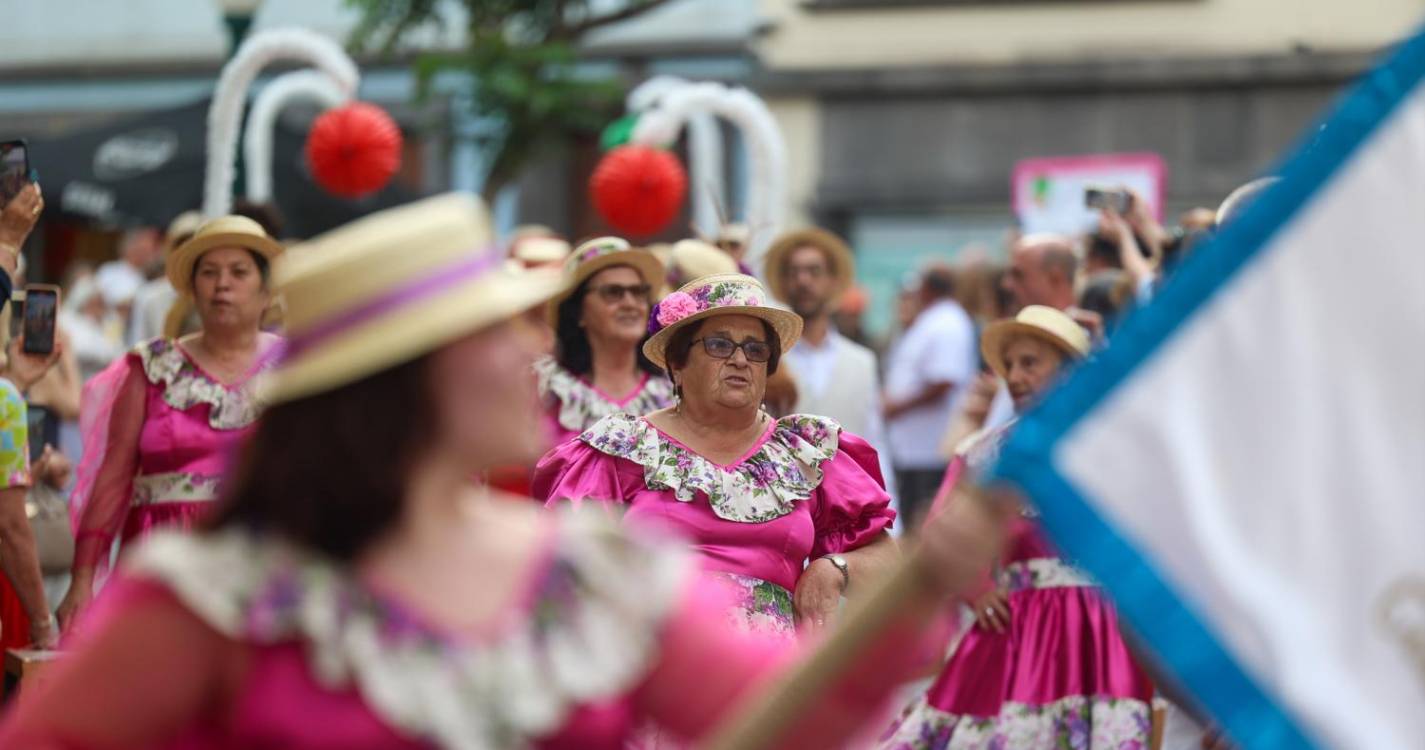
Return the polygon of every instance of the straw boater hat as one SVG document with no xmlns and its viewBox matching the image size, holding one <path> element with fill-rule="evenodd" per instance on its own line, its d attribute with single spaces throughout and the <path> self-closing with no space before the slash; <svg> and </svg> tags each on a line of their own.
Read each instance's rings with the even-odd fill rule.
<svg viewBox="0 0 1425 750">
<path fill-rule="evenodd" d="M 643 344 L 643 353 L 650 361 L 666 370 L 666 348 L 677 330 L 705 319 L 720 315 L 746 315 L 769 322 L 778 337 L 783 352 L 789 350 L 799 338 L 803 325 L 801 317 L 790 311 L 768 306 L 765 289 L 755 278 L 741 274 L 718 274 L 691 281 L 659 302 L 653 311 L 650 328 L 654 334 Z"/>
<path fill-rule="evenodd" d="M 631 266 L 656 293 L 664 282 L 664 268 L 661 262 L 647 250 L 631 247 L 626 240 L 616 237 L 601 237 L 589 240 L 579 245 L 565 261 L 563 268 L 564 288 L 547 305 L 546 316 L 551 327 L 558 327 L 558 307 L 574 293 L 583 282 L 600 271 L 615 266 Z"/>
<path fill-rule="evenodd" d="M 169 224 L 163 237 L 163 255 L 165 259 L 177 248 L 179 239 L 185 240 L 197 231 L 203 223 L 202 213 L 191 210 L 182 213 L 175 217 Z"/>
<path fill-rule="evenodd" d="M 854 283 L 855 273 L 854 257 L 849 247 L 841 238 L 830 232 L 817 228 L 809 228 L 781 234 L 770 246 L 765 257 L 765 266 L 769 289 L 777 299 L 784 301 L 788 299 L 783 277 L 783 269 L 787 255 L 795 249 L 805 246 L 811 246 L 821 249 L 827 257 L 830 269 L 836 281 L 832 296 L 833 301 L 840 298 Z"/>
<path fill-rule="evenodd" d="M 192 296 L 194 268 L 203 254 L 211 250 L 224 247 L 240 247 L 259 254 L 270 262 L 283 253 L 283 246 L 268 235 L 257 222 L 244 216 L 229 215 L 212 219 L 201 225 L 190 239 L 175 249 L 166 259 L 166 275 L 173 287 L 183 294 Z"/>
<path fill-rule="evenodd" d="M 331 390 L 418 357 L 459 338 L 539 305 L 561 288 L 557 271 L 538 269 L 509 272 L 493 242 L 485 209 L 478 199 L 467 194 L 449 193 L 367 216 L 294 247 L 273 270 L 277 288 L 286 298 L 287 347 L 281 362 L 273 370 L 263 392 L 272 404 Z"/>
<path fill-rule="evenodd" d="M 1058 349 L 1070 360 L 1077 360 L 1087 356 L 1090 350 L 1090 340 L 1087 332 L 1066 314 L 1054 308 L 1038 305 L 1025 306 L 1013 319 L 999 320 L 987 326 L 982 335 L 981 354 L 999 378 L 1005 378 L 1007 374 L 1004 358 L 1004 349 L 1009 340 L 1017 336 L 1030 336 L 1046 342 Z"/>
<path fill-rule="evenodd" d="M 548 237 L 541 236 L 525 238 L 514 244 L 511 253 L 511 257 L 526 266 L 533 266 L 562 263 L 571 252 L 570 244 L 566 241 L 557 237 Z"/>
<path fill-rule="evenodd" d="M 686 239 L 673 244 L 669 254 L 668 264 L 670 277 L 676 276 L 681 284 L 706 276 L 730 273 L 739 273 L 736 261 L 724 251 L 708 243 L 693 239 Z"/>
</svg>

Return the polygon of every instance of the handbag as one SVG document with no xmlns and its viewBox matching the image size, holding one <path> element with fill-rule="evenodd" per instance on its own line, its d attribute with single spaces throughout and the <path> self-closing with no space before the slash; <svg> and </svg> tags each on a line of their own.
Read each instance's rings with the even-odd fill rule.
<svg viewBox="0 0 1425 750">
<path fill-rule="evenodd" d="M 72 565 L 75 545 L 70 524 L 68 505 L 60 492 L 43 483 L 38 483 L 29 489 L 26 500 L 26 513 L 34 534 L 37 554 L 42 574 L 47 576 L 68 573 Z"/>
</svg>

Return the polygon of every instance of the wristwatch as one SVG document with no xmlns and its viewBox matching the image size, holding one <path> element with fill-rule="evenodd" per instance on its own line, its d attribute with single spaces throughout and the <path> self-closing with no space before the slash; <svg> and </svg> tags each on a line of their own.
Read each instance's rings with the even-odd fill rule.
<svg viewBox="0 0 1425 750">
<path fill-rule="evenodd" d="M 845 558 L 838 554 L 828 554 L 820 558 L 828 561 L 842 574 L 842 592 L 844 593 L 849 586 L 850 577 L 849 566 Z"/>
</svg>

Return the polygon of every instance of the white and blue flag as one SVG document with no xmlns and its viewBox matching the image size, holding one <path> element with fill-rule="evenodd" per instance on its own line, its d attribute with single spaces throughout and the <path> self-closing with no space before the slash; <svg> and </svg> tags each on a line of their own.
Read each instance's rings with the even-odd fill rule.
<svg viewBox="0 0 1425 750">
<path fill-rule="evenodd" d="M 1240 744 L 1248 748 L 1425 748 L 1425 84 L 1425 32 L 1402 43 L 1384 64 L 1363 79 L 1276 173 L 1283 178 L 1183 264 L 1150 305 L 1125 320 L 1108 348 L 1069 377 L 1047 402 L 1020 421 L 994 473 L 1029 494 L 1062 551 L 1104 584 L 1135 631 Z"/>
</svg>

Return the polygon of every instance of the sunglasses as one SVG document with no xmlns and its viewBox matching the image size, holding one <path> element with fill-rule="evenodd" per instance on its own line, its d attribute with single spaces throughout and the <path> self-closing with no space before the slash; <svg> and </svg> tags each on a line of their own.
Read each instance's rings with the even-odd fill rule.
<svg viewBox="0 0 1425 750">
<path fill-rule="evenodd" d="M 592 287 L 590 291 L 597 294 L 605 302 L 611 304 L 617 303 L 626 295 L 631 296 L 635 302 L 649 302 L 651 293 L 651 286 L 647 284 L 627 285 L 614 284 L 610 283 Z"/>
<path fill-rule="evenodd" d="M 701 342 L 706 353 L 713 358 L 722 359 L 730 359 L 737 349 L 741 349 L 749 362 L 760 363 L 768 362 L 771 356 L 771 347 L 767 342 L 756 340 L 751 340 L 738 343 L 723 337 L 709 336 L 689 342 L 696 343 Z"/>
</svg>

